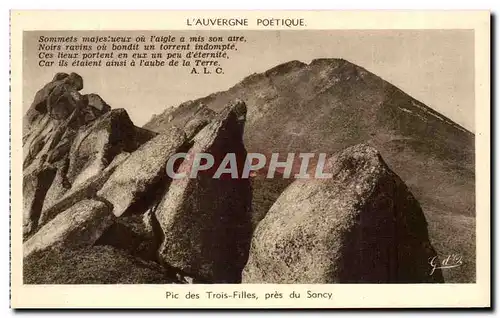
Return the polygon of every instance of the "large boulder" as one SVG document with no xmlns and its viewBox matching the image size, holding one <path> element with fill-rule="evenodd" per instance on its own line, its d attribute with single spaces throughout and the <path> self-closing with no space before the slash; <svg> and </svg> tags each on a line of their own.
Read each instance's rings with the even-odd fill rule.
<svg viewBox="0 0 500 318">
<path fill-rule="evenodd" d="M 109 205 L 100 201 L 94 200 L 82 200 L 58 215 L 52 220 L 46 224 L 32 236 L 23 244 L 23 254 L 25 258 L 36 252 L 42 252 L 48 250 L 55 250 L 74 249 L 86 247 L 93 245 L 102 234 L 104 230 L 112 224 L 114 219 Z"/>
<path fill-rule="evenodd" d="M 56 129 L 57 123 L 53 121 L 47 116 L 42 116 L 33 124 L 27 128 L 25 133 L 23 137 L 23 168 L 25 169 L 31 165 L 37 158 L 41 157 L 40 152 L 45 148 L 49 141 L 52 136 L 52 132 Z M 26 123 L 26 120 L 23 122 Z"/>
<path fill-rule="evenodd" d="M 110 176 L 119 165 L 128 158 L 129 153 L 121 153 L 115 157 L 111 163 L 100 173 L 91 177 L 84 182 L 76 185 L 69 189 L 55 201 L 50 199 L 48 193 L 45 200 L 46 203 L 48 200 L 47 207 L 45 203 L 39 219 L 38 225 L 40 226 L 45 224 L 62 212 L 69 208 L 78 202 L 88 198 L 93 198 L 97 197 L 97 191 L 101 189 Z M 58 179 L 57 174 L 55 180 L 52 184 L 53 186 L 57 185 L 56 180 Z"/>
<path fill-rule="evenodd" d="M 430 258 L 435 257 L 436 253 L 429 240 L 426 220 L 419 204 L 399 177 L 385 164 L 377 150 L 367 145 L 357 145 L 347 149 L 328 162 L 326 170 L 333 174 L 333 178 L 297 180 L 284 191 L 258 226 L 253 236 L 249 259 L 243 273 L 243 283 L 426 283 L 443 281 L 442 273 L 437 269 L 431 276 Z"/>
<path fill-rule="evenodd" d="M 25 174 L 23 178 L 23 237 L 25 238 L 32 234 L 36 230 L 42 210 L 45 196 L 50 187 L 53 180 L 56 174 L 56 170 L 50 167 L 44 167 Z"/>
<path fill-rule="evenodd" d="M 86 102 L 88 106 L 92 107 L 95 110 L 93 111 L 97 111 L 101 114 L 105 113 L 111 110 L 111 108 L 98 94 L 92 93 L 90 94 L 83 95 L 83 97 Z"/>
<path fill-rule="evenodd" d="M 67 160 L 58 163 L 54 165 L 54 169 L 56 169 L 55 177 L 51 181 L 50 187 L 46 193 L 43 201 L 42 212 L 41 217 L 43 215 L 43 211 L 45 211 L 52 206 L 71 188 L 71 184 L 67 180 L 66 176 L 67 166 Z"/>
<path fill-rule="evenodd" d="M 120 216 L 135 203 L 139 213 L 145 212 L 149 203 L 142 197 L 152 194 L 160 188 L 167 186 L 169 182 L 165 169 L 167 162 L 170 157 L 181 149 L 185 141 L 185 135 L 181 130 L 174 127 L 165 133 L 157 136 L 142 146 L 131 155 L 110 177 L 98 193 L 98 196 L 104 198 L 113 204 L 113 212 L 116 216 Z M 147 206 L 138 207 L 143 204 Z"/>
<path fill-rule="evenodd" d="M 95 121 L 90 125 L 79 130 L 72 144 L 69 154 L 69 165 L 67 175 L 68 180 L 73 186 L 84 182 L 88 179 L 102 172 L 115 156 L 123 152 L 130 152 L 136 149 L 137 145 L 134 140 L 135 134 L 135 127 L 124 109 L 115 109 L 108 112 Z"/>
<path fill-rule="evenodd" d="M 78 92 L 83 86 L 83 80 L 77 73 L 57 73 L 51 81 L 38 91 L 31 106 L 24 119 L 23 134 L 23 168 L 24 224 L 23 232 L 25 238 L 30 235 L 36 230 L 42 210 L 51 204 L 67 191 L 70 186 L 66 179 L 67 166 L 70 149 L 78 127 L 73 127 L 74 120 L 78 113 L 75 109 L 85 107 L 81 102 L 81 96 Z"/>
<path fill-rule="evenodd" d="M 41 215 L 40 224 L 44 224 L 61 211 L 59 208 L 50 210 L 70 190 L 79 189 L 81 184 L 93 189 L 99 188 L 103 185 L 100 181 L 110 176 L 105 170 L 116 157 L 134 150 L 140 145 L 136 137 L 137 128 L 133 124 L 124 109 L 116 109 L 103 114 L 88 125 L 77 128 L 68 126 L 69 118 L 62 122 L 48 121 L 48 123 L 56 123 L 49 129 L 40 129 L 32 127 L 38 131 L 29 138 L 34 143 L 30 146 L 26 144 L 30 154 L 25 161 L 24 176 L 26 185 L 25 198 L 25 238 L 31 234 L 36 228 L 37 218 Z M 94 186 L 88 186 L 87 180 L 98 181 Z M 144 132 L 141 137 L 141 141 L 145 141 L 147 137 Z M 80 188 L 79 193 L 89 192 Z M 32 187 L 36 187 L 36 201 L 34 196 L 35 192 Z M 71 199 L 78 198 L 74 194 Z M 32 136 L 38 136 L 32 140 Z"/>
<path fill-rule="evenodd" d="M 251 190 L 248 178 L 244 179 L 234 179 L 226 177 L 214 178 L 215 168 L 198 174 L 196 178 L 182 178 L 173 180 L 168 191 L 155 211 L 157 219 L 162 229 L 164 238 L 159 250 L 159 260 L 163 263 L 183 271 L 198 281 L 218 283 L 235 283 L 241 281 L 241 271 L 247 259 L 251 233 Z M 242 102 L 238 101 L 226 107 L 208 126 L 200 131 L 194 138 L 186 160 L 181 163 L 177 171 L 189 172 L 193 162 L 194 155 L 200 153 L 211 153 L 215 159 L 214 168 L 218 166 L 227 153 L 234 153 L 238 162 L 238 167 L 243 168 L 246 152 L 242 139 L 247 106 Z"/>
<path fill-rule="evenodd" d="M 83 108 L 83 100 L 81 95 L 75 90 L 73 86 L 68 83 L 64 82 L 59 85 L 55 86 L 49 95 L 47 99 L 46 106 L 46 111 L 51 118 L 57 120 L 63 120 L 69 117 L 75 110 Z M 37 109 L 37 110 L 44 111 L 44 110 Z"/>
<path fill-rule="evenodd" d="M 70 76 L 66 73 L 56 73 L 53 79 L 43 87 L 36 93 L 33 101 L 25 119 L 25 124 L 29 126 L 36 117 L 41 113 L 47 113 L 47 100 L 53 89 L 59 85 L 63 84 L 65 80 Z"/>
<path fill-rule="evenodd" d="M 30 133 L 23 144 L 23 168 L 27 169 L 31 166 L 40 166 L 46 163 L 52 163 L 66 159 L 72 142 L 76 134 L 76 130 L 72 127 L 69 124 L 74 116 L 74 113 L 71 117 L 63 121 L 54 120 L 47 116 L 45 116 L 38 122 L 31 127 Z"/>
<path fill-rule="evenodd" d="M 46 161 L 55 162 L 65 157 L 69 150 L 78 130 L 82 127 L 94 121 L 111 109 L 97 94 L 81 95 L 78 91 L 83 88 L 83 79 L 77 73 L 57 73 L 53 80 L 38 91 L 31 106 L 23 120 L 23 165 L 25 169 L 33 164 L 38 166 Z"/>
<path fill-rule="evenodd" d="M 35 110 L 39 113 L 48 113 L 51 118 L 61 120 L 67 118 L 78 105 L 82 96 L 78 93 L 83 87 L 83 80 L 81 76 L 75 73 L 68 74 L 66 73 L 57 73 L 54 77 L 52 81 L 48 83 L 36 93 L 31 109 Z M 27 114 L 31 115 L 30 122 L 36 113 L 30 112 Z"/>
<path fill-rule="evenodd" d="M 23 146 L 24 208 L 24 239 L 30 237 L 33 233 L 60 213 L 82 199 L 93 198 L 116 167 L 107 169 L 116 158 L 134 151 L 157 134 L 135 126 L 124 109 L 112 109 L 98 94 L 81 95 L 78 91 L 83 88 L 83 80 L 78 74 L 57 73 L 51 81 L 38 91 L 31 106 L 24 119 Z"/>
</svg>

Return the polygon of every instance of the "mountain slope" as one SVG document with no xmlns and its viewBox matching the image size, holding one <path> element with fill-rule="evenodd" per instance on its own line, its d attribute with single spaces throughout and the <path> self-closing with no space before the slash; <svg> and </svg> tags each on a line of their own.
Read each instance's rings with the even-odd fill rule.
<svg viewBox="0 0 500 318">
<path fill-rule="evenodd" d="M 316 59 L 309 64 L 293 61 L 279 65 L 263 73 L 251 75 L 227 91 L 219 92 L 197 100 L 187 102 L 154 117 L 143 127 L 160 133 L 172 126 L 184 126 L 193 115 L 205 107 L 217 111 L 221 110 L 226 103 L 237 98 L 244 100 L 248 108 L 244 139 L 248 151 L 268 154 L 278 152 L 283 155 L 289 152 L 308 152 L 333 154 L 347 147 L 362 142 L 373 146 L 378 149 L 393 171 L 402 178 L 419 201 L 428 220 L 431 239 L 441 257 L 445 257 L 452 253 L 462 254 L 464 266 L 444 272 L 446 282 L 471 282 L 475 280 L 475 212 L 474 135 L 449 119 L 416 100 L 388 82 L 362 68 L 342 59 Z M 288 183 L 275 180 L 267 180 L 258 176 L 253 180 L 254 194 L 254 208 L 261 214 L 267 212 L 273 202 Z"/>
</svg>

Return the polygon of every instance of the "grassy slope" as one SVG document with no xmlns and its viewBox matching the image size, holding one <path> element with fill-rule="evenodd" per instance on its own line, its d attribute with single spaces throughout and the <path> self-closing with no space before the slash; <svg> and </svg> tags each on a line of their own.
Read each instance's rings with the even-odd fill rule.
<svg viewBox="0 0 500 318">
<path fill-rule="evenodd" d="M 97 246 L 78 250 L 50 251 L 39 253 L 35 253 L 24 259 L 23 270 L 24 284 L 140 284 L 177 283 L 175 273 L 169 272 L 156 263 L 136 258 L 120 250 L 107 246 Z"/>
</svg>

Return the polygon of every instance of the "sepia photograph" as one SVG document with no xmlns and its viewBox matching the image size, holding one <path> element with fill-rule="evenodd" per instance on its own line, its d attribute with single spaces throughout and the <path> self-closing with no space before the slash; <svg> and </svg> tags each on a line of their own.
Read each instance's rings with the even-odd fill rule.
<svg viewBox="0 0 500 318">
<path fill-rule="evenodd" d="M 22 30 L 22 48 L 22 159 L 17 160 L 22 167 L 22 211 L 12 210 L 11 215 L 22 215 L 21 277 L 23 285 L 199 285 L 201 289 L 221 284 L 251 286 L 305 284 L 313 286 L 406 284 L 433 285 L 474 284 L 478 282 L 477 159 L 478 105 L 477 34 L 473 28 L 361 29 L 306 29 L 307 18 L 256 19 L 258 28 L 279 25 L 286 29 L 230 29 L 255 22 L 241 18 L 202 19 L 187 13 L 184 28 L 153 30 Z M 285 296 L 280 292 L 237 289 L 220 293 L 204 289 L 200 298 L 262 301 Z M 333 293 L 309 289 L 302 291 L 302 298 L 333 299 Z M 164 299 L 176 299 L 176 293 L 167 288 Z M 207 25 L 228 28 L 207 30 Z"/>
</svg>

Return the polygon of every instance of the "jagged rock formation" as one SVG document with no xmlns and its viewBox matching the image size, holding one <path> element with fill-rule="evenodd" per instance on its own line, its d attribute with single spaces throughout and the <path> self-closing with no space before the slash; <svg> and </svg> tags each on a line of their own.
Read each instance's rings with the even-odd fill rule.
<svg viewBox="0 0 500 318">
<path fill-rule="evenodd" d="M 128 153 L 122 153 L 114 158 L 114 160 L 99 174 L 90 178 L 84 183 L 71 188 L 54 203 L 42 211 L 38 223 L 40 226 L 45 224 L 52 219 L 59 213 L 70 207 L 76 203 L 86 198 L 92 198 L 97 197 L 97 191 L 102 187 L 104 183 L 114 171 L 118 165 L 124 161 L 129 155 Z"/>
<path fill-rule="evenodd" d="M 246 154 L 242 139 L 246 108 L 243 102 L 235 102 L 219 115 L 201 105 L 194 116 L 187 118 L 185 130 L 174 128 L 160 135 L 134 126 L 124 109 L 113 109 L 96 94 L 81 95 L 78 91 L 83 88 L 83 79 L 78 75 L 61 73 L 39 91 L 25 119 L 24 142 L 24 233 L 25 283 L 81 283 L 93 268 L 107 273 L 89 275 L 88 283 L 150 283 L 199 281 L 210 282 L 237 282 L 241 280 L 241 271 L 247 259 L 251 235 L 250 216 L 251 191 L 248 180 L 217 180 L 207 176 L 187 181 L 187 188 L 177 181 L 169 190 L 171 181 L 165 170 L 168 159 L 177 152 L 188 152 L 192 155 L 200 151 L 212 152 L 220 161 L 224 152 L 236 152 L 240 164 Z M 180 251 L 179 246 L 191 240 L 195 249 Z M 120 274 L 119 269 L 130 265 L 131 275 Z M 71 275 L 67 272 L 75 262 L 79 271 Z M 180 160 L 174 168 L 183 169 L 188 163 Z M 192 253 L 190 258 L 177 258 L 183 253 Z M 198 233 L 203 241 L 187 235 Z M 207 252 L 197 253 L 201 246 Z M 191 205 L 195 201 L 204 205 Z"/>
<path fill-rule="evenodd" d="M 374 148 L 364 145 L 359 145 L 348 148 L 327 163 L 327 170 L 333 174 L 332 179 L 297 180 L 284 191 L 258 226 L 254 234 L 249 259 L 243 274 L 243 283 L 408 283 L 443 282 L 442 272 L 434 272 L 432 276 L 428 261 L 436 255 L 428 236 L 426 220 L 418 203 L 398 176 L 391 171 Z"/>
<path fill-rule="evenodd" d="M 394 172 L 404 180 L 421 205 L 428 221 L 431 240 L 440 255 L 447 255 L 452 251 L 459 252 L 468 261 L 459 267 L 444 273 L 447 282 L 475 282 L 475 170 L 474 135 L 458 125 L 374 74 L 361 67 L 342 59 L 317 59 L 308 64 L 293 61 L 277 66 L 265 72 L 251 75 L 226 91 L 218 92 L 205 97 L 166 109 L 164 113 L 155 116 L 143 127 L 160 133 L 172 126 L 183 127 L 198 109 L 199 105 L 218 112 L 230 101 L 240 97 L 248 107 L 244 138 L 244 142 L 248 151 L 261 153 L 280 152 L 280 158 L 288 153 L 306 152 L 334 154 L 348 147 L 364 142 L 377 149 Z M 264 169 L 263 174 L 252 177 L 253 207 L 256 220 L 261 219 L 288 184 L 287 179 L 266 179 Z"/>
<path fill-rule="evenodd" d="M 75 186 L 98 174 L 119 154 L 123 152 L 133 152 L 139 145 L 134 138 L 135 131 L 134 126 L 125 110 L 119 109 L 110 111 L 88 126 L 80 128 L 75 138 L 69 151 L 69 161 L 68 170 L 66 174 L 68 182 Z"/>
<path fill-rule="evenodd" d="M 251 190 L 248 178 L 242 179 L 222 178 L 213 178 L 214 169 L 198 174 L 197 178 L 183 178 L 173 180 L 167 193 L 156 210 L 156 216 L 163 231 L 164 239 L 159 251 L 159 256 L 162 261 L 206 282 L 231 283 L 241 282 L 241 272 L 247 259 L 251 232 Z M 194 155 L 200 153 L 211 153 L 215 159 L 215 167 L 218 167 L 227 153 L 234 153 L 242 170 L 246 155 L 246 151 L 242 141 L 246 112 L 246 107 L 243 102 L 239 101 L 226 107 L 208 126 L 200 131 L 193 140 L 194 144 L 188 153 L 188 158 L 179 167 L 179 171 L 189 172 L 193 162 Z"/>
<path fill-rule="evenodd" d="M 135 138 L 137 129 L 123 109 L 110 110 L 109 106 L 96 94 L 82 96 L 78 91 L 83 88 L 83 80 L 77 73 L 57 73 L 52 82 L 46 85 L 37 93 L 33 102 L 24 119 L 23 156 L 25 201 L 24 208 L 24 238 L 28 238 L 39 227 L 40 219 L 66 192 L 101 174 L 117 155 L 134 151 L 145 137 Z"/>
<path fill-rule="evenodd" d="M 152 167 L 149 171 L 138 168 L 136 158 L 142 153 L 135 150 L 154 137 L 156 133 L 134 126 L 125 110 L 113 109 L 96 94 L 80 95 L 79 90 L 83 89 L 83 79 L 77 74 L 58 73 L 51 82 L 46 85 L 36 94 L 35 99 L 24 120 L 23 144 L 24 158 L 24 182 L 23 186 L 24 206 L 24 235 L 25 281 L 29 283 L 80 283 L 86 279 L 82 274 L 98 268 L 105 271 L 100 275 L 90 275 L 88 283 L 96 279 L 95 283 L 142 282 L 182 282 L 173 272 L 166 270 L 157 263 L 153 267 L 144 265 L 144 253 L 128 253 L 120 245 L 116 251 L 112 248 L 117 238 L 109 239 L 112 234 L 120 233 L 120 224 L 128 228 L 136 225 L 137 216 L 125 216 L 119 219 L 112 213 L 123 206 L 124 200 L 117 200 L 110 194 L 109 185 L 106 192 L 99 192 L 111 176 L 120 189 L 125 189 L 128 181 L 123 178 L 123 170 L 114 171 L 124 165 L 126 169 L 132 168 L 145 174 L 153 169 L 157 175 L 140 183 L 136 182 L 138 178 L 129 171 L 129 181 L 139 190 L 128 187 L 133 195 L 131 202 L 139 202 L 142 194 L 155 184 L 171 152 L 160 147 L 147 155 L 142 164 L 149 162 Z M 116 266 L 120 268 L 126 264 L 130 265 L 131 275 L 126 277 L 114 268 L 108 269 L 111 275 L 106 275 L 105 266 Z M 83 271 L 71 275 L 62 271 L 70 269 L 69 265 L 79 261 L 85 262 L 76 266 Z M 168 136 L 160 135 L 157 139 L 175 140 L 182 145 L 184 141 L 182 134 L 180 140 L 172 135 Z M 153 242 L 159 240 L 149 231 L 146 240 Z M 138 206 L 138 217 L 147 212 Z M 109 258 L 116 258 L 108 264 L 102 263 Z M 135 238 L 132 234 L 127 232 L 119 237 L 129 236 Z M 157 247 L 150 254 L 156 254 Z M 26 271 L 31 268 L 34 273 Z"/>
<path fill-rule="evenodd" d="M 60 214 L 44 226 L 25 242 L 23 248 L 23 254 L 25 258 L 33 253 L 43 251 L 49 249 L 53 250 L 72 249 L 76 249 L 93 245 L 97 239 L 101 236 L 103 231 L 112 223 L 112 215 L 109 210 L 109 206 L 103 202 L 92 200 L 82 200 Z"/>
<path fill-rule="evenodd" d="M 151 189 L 159 186 L 168 185 L 169 181 L 167 177 L 165 169 L 167 161 L 170 157 L 181 150 L 185 140 L 184 133 L 178 129 L 173 128 L 164 134 L 158 135 L 133 153 L 110 177 L 99 192 L 97 194 L 113 204 L 113 212 L 116 216 L 120 216 L 133 206 L 133 204 L 138 204 L 143 195 L 153 192 Z M 143 202 L 147 206 L 149 202 Z"/>
</svg>

